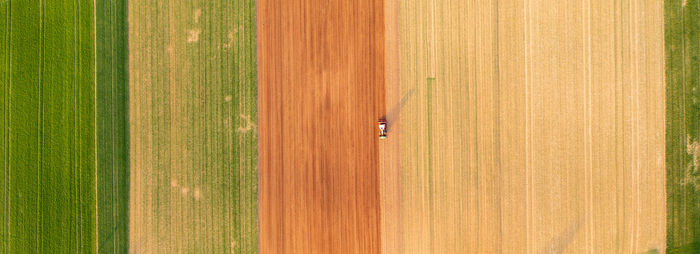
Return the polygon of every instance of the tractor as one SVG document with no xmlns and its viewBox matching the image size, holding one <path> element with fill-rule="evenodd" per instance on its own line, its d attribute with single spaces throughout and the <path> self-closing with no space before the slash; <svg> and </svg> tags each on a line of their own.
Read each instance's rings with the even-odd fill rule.
<svg viewBox="0 0 700 254">
<path fill-rule="evenodd" d="M 379 135 L 379 139 L 386 139 L 387 137 L 387 123 L 385 119 L 381 119 L 378 121 Z"/>
</svg>

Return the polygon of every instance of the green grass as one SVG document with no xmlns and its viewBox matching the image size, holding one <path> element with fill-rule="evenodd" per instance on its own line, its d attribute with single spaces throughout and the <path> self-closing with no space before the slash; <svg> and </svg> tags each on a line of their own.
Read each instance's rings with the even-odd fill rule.
<svg viewBox="0 0 700 254">
<path fill-rule="evenodd" d="M 665 0 L 666 81 L 667 85 L 666 103 L 667 102 L 666 116 L 667 214 L 667 245 L 671 253 L 697 253 L 700 238 L 700 165 L 696 165 L 700 154 L 700 148 L 698 144 L 700 137 L 700 84 L 700 4 L 698 0 Z"/>
<path fill-rule="evenodd" d="M 97 116 L 98 194 L 98 253 L 128 253 L 129 162 L 128 151 L 129 147 L 128 124 L 128 42 L 127 9 L 126 0 L 117 0 L 113 1 L 96 1 L 97 25 L 97 54 L 96 58 L 97 66 Z"/>
</svg>

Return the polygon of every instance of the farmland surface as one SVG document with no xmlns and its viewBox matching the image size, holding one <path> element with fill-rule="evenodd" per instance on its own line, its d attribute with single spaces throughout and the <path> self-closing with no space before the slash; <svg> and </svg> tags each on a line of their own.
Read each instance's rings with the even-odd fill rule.
<svg viewBox="0 0 700 254">
<path fill-rule="evenodd" d="M 388 139 L 401 138 L 381 145 L 381 164 L 382 220 L 382 236 L 385 253 L 636 253 L 665 250 L 666 241 L 666 213 L 664 127 L 665 111 L 664 88 L 663 5 L 662 1 L 557 1 L 553 0 L 501 1 L 455 1 L 420 0 L 400 2 L 398 7 L 387 4 L 387 39 L 399 43 L 387 43 L 387 59 L 396 59 L 401 66 L 387 68 L 387 112 L 399 111 L 388 125 L 400 125 L 400 132 Z"/>
<path fill-rule="evenodd" d="M 19 251 L 42 252 L 49 250 L 59 252 L 77 252 L 95 249 L 95 226 L 94 86 L 94 49 L 93 1 L 53 1 L 49 2 L 16 2 L 3 4 L 4 24 L 3 57 L 5 70 L 3 80 L 4 123 L 3 154 L 3 191 L 4 205 L 3 220 L 4 250 L 11 252 Z"/>
<path fill-rule="evenodd" d="M 666 98 L 667 102 L 666 115 L 666 148 L 668 208 L 668 247 L 670 253 L 691 253 L 695 251 L 700 251 L 700 167 L 700 147 L 698 139 L 700 134 L 700 110 L 697 105 L 700 94 L 700 30 L 700 0 L 666 0 L 665 6 L 666 70 L 667 89 Z"/>
<path fill-rule="evenodd" d="M 128 50 L 127 33 L 127 0 L 95 1 L 96 7 L 96 72 L 97 76 L 96 91 L 97 161 L 97 190 L 98 253 L 126 253 L 128 249 L 129 174 L 128 137 L 129 128 L 128 121 L 128 68 L 127 64 Z"/>
<path fill-rule="evenodd" d="M 2 131 L 0 161 L 3 169 L 0 175 L 0 199 L 2 205 L 0 215 L 0 253 L 71 253 L 92 252 L 96 249 L 95 114 L 95 47 L 94 10 L 93 1 L 62 1 L 0 1 L 0 54 L 2 71 L 0 78 L 2 110 Z"/>
<path fill-rule="evenodd" d="M 384 115 L 384 70 L 383 1 L 367 0 L 352 1 L 334 0 L 329 1 L 307 0 L 297 1 L 259 0 L 257 13 L 258 35 L 260 134 L 260 252 L 265 253 L 378 253 L 380 249 L 380 226 L 377 120 Z"/>
<path fill-rule="evenodd" d="M 128 9 L 129 31 L 129 87 L 130 171 L 129 250 L 133 253 L 256 253 L 258 248 L 257 221 L 257 132 L 255 32 L 255 6 L 252 0 L 225 1 L 221 0 L 167 1 L 129 1 Z"/>
</svg>

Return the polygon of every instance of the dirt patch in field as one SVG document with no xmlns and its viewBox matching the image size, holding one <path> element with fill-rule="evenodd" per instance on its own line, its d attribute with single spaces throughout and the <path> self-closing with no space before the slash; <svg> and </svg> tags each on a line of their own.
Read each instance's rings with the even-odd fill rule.
<svg viewBox="0 0 700 254">
<path fill-rule="evenodd" d="M 321 1 L 317 0 L 287 1 L 260 0 L 258 4 L 259 99 L 260 121 L 260 234 L 262 253 L 378 253 L 380 249 L 380 222 L 377 119 L 384 114 L 383 89 L 383 44 L 382 1 L 363 0 L 355 1 Z"/>
</svg>

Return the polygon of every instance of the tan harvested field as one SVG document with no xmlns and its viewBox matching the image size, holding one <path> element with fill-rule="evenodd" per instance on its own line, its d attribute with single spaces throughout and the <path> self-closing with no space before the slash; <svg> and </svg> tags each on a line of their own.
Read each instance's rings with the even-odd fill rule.
<svg viewBox="0 0 700 254">
<path fill-rule="evenodd" d="M 257 126 L 254 11 L 254 1 L 245 0 L 227 1 L 220 0 L 166 1 L 147 0 L 129 2 L 130 120 L 130 231 L 129 245 L 131 253 L 254 253 L 258 251 L 257 220 Z"/>
<path fill-rule="evenodd" d="M 282 0 L 259 0 L 257 18 L 258 32 L 260 139 L 260 253 L 380 253 L 380 224 L 377 119 L 384 114 L 383 42 L 382 1 L 370 0 L 347 1 L 343 0 L 322 1 L 318 0 L 286 1 Z"/>
<path fill-rule="evenodd" d="M 389 119 L 392 129 L 388 141 L 380 144 L 382 227 L 383 253 L 638 253 L 665 249 L 666 235 L 665 149 L 664 144 L 665 113 L 663 1 L 648 0 L 632 1 L 587 0 L 577 1 L 538 0 L 510 1 L 417 0 L 386 2 L 387 112 L 400 107 L 399 116 Z M 391 66 L 397 60 L 401 66 Z"/>
</svg>

